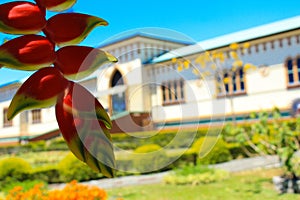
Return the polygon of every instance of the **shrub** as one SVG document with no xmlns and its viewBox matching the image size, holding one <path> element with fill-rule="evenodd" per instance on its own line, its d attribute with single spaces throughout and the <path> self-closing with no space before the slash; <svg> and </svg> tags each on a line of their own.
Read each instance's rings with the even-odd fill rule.
<svg viewBox="0 0 300 200">
<path fill-rule="evenodd" d="M 56 151 L 69 150 L 67 145 L 64 139 L 62 138 L 64 137 L 58 137 L 53 139 L 52 139 L 48 141 L 47 140 L 47 145 L 46 147 L 48 151 Z"/>
<path fill-rule="evenodd" d="M 168 162 L 168 158 L 165 152 L 159 145 L 153 144 L 148 144 L 150 145 L 146 145 L 139 147 L 133 152 L 136 154 L 132 156 L 134 167 L 138 172 L 144 173 L 161 170 L 161 169 L 165 168 Z"/>
<path fill-rule="evenodd" d="M 1 160 L 0 163 L 0 180 L 4 180 L 10 178 L 21 181 L 26 179 L 28 176 L 30 172 L 31 168 L 30 164 L 28 162 L 21 158 L 15 157 L 9 157 L 11 158 L 6 158 Z"/>
<path fill-rule="evenodd" d="M 28 149 L 29 152 L 34 152 L 45 151 L 46 149 L 46 142 L 41 140 L 41 141 L 30 142 L 23 146 L 22 147 L 22 148 L 27 149 Z"/>
<path fill-rule="evenodd" d="M 58 167 L 60 175 L 60 180 L 64 182 L 68 182 L 74 180 L 82 181 L 100 178 L 103 176 L 99 173 L 97 173 L 90 168 L 85 164 L 79 160 L 72 154 L 70 152 L 58 165 Z"/>
<path fill-rule="evenodd" d="M 198 138 L 203 136 L 207 134 L 208 128 L 202 128 L 200 129 L 190 129 L 182 130 L 181 129 L 179 133 L 178 130 L 170 129 L 169 130 L 151 131 L 138 132 L 129 134 L 125 133 L 112 134 L 113 141 L 116 146 L 122 149 L 127 150 L 133 150 L 141 146 L 152 144 L 156 144 L 163 147 L 164 146 L 169 145 L 169 147 L 178 148 L 184 148 L 189 147 L 191 138 Z M 135 135 L 137 137 L 131 137 Z M 174 141 L 175 136 L 176 140 Z"/>
<path fill-rule="evenodd" d="M 209 168 L 201 166 L 196 166 L 198 167 L 186 167 L 182 169 L 174 171 L 175 172 L 171 174 L 164 177 L 164 181 L 166 184 L 181 185 L 193 185 L 206 184 L 214 182 L 221 181 L 229 177 L 229 173 L 227 171 L 214 169 Z"/>
<path fill-rule="evenodd" d="M 206 153 L 207 154 L 202 156 L 205 156 L 198 159 L 201 164 L 214 164 L 228 161 L 232 159 L 232 157 L 228 149 L 226 144 L 222 139 L 214 137 L 201 137 L 194 143 L 192 147 L 192 151 L 196 154 L 202 153 Z M 203 146 L 205 140 L 205 146 Z"/>
<path fill-rule="evenodd" d="M 162 148 L 158 145 L 154 144 L 150 144 L 148 145 L 144 145 L 137 148 L 136 148 L 134 152 L 137 153 L 145 153 L 154 152 L 159 150 Z"/>
<path fill-rule="evenodd" d="M 50 183 L 56 183 L 60 182 L 60 177 L 59 170 L 57 166 L 53 166 L 49 165 L 51 166 L 44 166 L 36 168 L 31 172 L 31 178 L 34 180 L 39 180 L 43 182 Z"/>
</svg>

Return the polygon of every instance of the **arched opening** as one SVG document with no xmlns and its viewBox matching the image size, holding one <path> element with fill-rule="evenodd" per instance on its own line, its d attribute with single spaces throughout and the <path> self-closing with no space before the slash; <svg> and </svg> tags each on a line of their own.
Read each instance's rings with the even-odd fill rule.
<svg viewBox="0 0 300 200">
<path fill-rule="evenodd" d="M 114 87 L 120 85 L 124 85 L 124 82 L 121 74 L 117 69 L 113 76 L 111 83 L 111 87 Z"/>
<path fill-rule="evenodd" d="M 111 95 L 111 114 L 114 115 L 126 111 L 126 106 L 125 91 L 120 91 L 116 90 L 117 92 Z M 117 70 L 116 70 L 113 75 L 111 81 L 111 87 L 116 87 L 124 85 L 124 80 L 121 73 Z"/>
</svg>

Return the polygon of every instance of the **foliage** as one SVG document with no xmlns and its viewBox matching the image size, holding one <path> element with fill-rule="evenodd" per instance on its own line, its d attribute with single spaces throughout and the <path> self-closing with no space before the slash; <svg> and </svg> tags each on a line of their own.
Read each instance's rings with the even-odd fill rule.
<svg viewBox="0 0 300 200">
<path fill-rule="evenodd" d="M 44 182 L 39 180 L 23 180 L 21 181 L 15 181 L 7 182 L 7 183 L 2 185 L 0 192 L 4 192 L 2 193 L 7 194 L 16 187 L 22 187 L 23 189 L 23 191 L 27 191 L 34 187 L 35 185 L 43 183 L 46 187 L 47 183 Z"/>
<path fill-rule="evenodd" d="M 0 156 L 3 155 L 7 155 L 11 154 L 16 155 L 20 155 L 24 153 L 36 152 L 51 151 L 68 151 L 68 147 L 62 137 L 58 137 L 47 141 L 40 141 L 28 142 L 27 144 L 23 145 L 16 145 L 4 146 L 0 146 Z"/>
<path fill-rule="evenodd" d="M 201 164 L 214 164 L 223 162 L 228 161 L 232 159 L 232 157 L 228 149 L 226 144 L 221 138 L 211 137 L 202 137 L 195 141 L 191 148 L 193 153 L 198 155 L 204 153 L 206 154 L 201 156 L 204 156 L 198 159 Z M 203 145 L 204 143 L 205 141 L 205 146 Z"/>
<path fill-rule="evenodd" d="M 150 145 L 145 145 L 137 148 L 134 152 L 134 154 L 131 159 L 133 159 L 133 163 L 134 167 L 137 171 L 142 173 L 155 171 L 162 170 L 160 169 L 166 166 L 164 165 L 168 162 L 167 160 L 168 158 L 164 149 L 159 146 L 160 145 L 152 144 L 148 144 Z"/>
<path fill-rule="evenodd" d="M 183 169 L 175 171 L 175 173 L 168 175 L 164 177 L 164 181 L 166 184 L 183 185 L 193 185 L 206 184 L 221 181 L 226 179 L 229 178 L 229 173 L 223 170 L 211 169 L 201 167 L 197 166 L 199 167 L 187 167 Z"/>
<path fill-rule="evenodd" d="M 0 180 L 7 180 L 10 178 L 14 179 L 15 180 L 23 180 L 27 177 L 30 172 L 31 168 L 30 164 L 23 159 L 15 157 L 9 157 L 11 158 L 6 158 L 1 160 L 0 163 Z"/>
<path fill-rule="evenodd" d="M 4 155 L 0 156 L 0 160 L 2 158 L 13 157 L 13 156 L 21 158 L 25 160 L 34 168 L 42 166 L 55 165 L 59 163 L 69 152 L 70 151 L 43 151 L 41 152 L 21 152 L 14 155 Z"/>
<path fill-rule="evenodd" d="M 127 133 L 118 133 L 112 134 L 112 138 L 115 146 L 122 149 L 127 150 L 134 150 L 139 147 L 150 144 L 156 144 L 163 147 L 168 145 L 168 148 L 188 148 L 190 145 L 192 139 L 194 139 L 205 136 L 209 129 L 206 127 L 202 127 L 198 129 L 193 128 L 191 129 L 180 130 L 174 129 L 170 129 L 150 131 L 137 132 L 129 134 Z M 132 137 L 133 134 L 136 137 Z M 174 140 L 176 136 L 176 140 Z M 219 130 L 219 128 L 216 129 Z"/>
<path fill-rule="evenodd" d="M 145 153 L 154 152 L 160 150 L 161 148 L 159 145 L 155 144 L 148 144 L 150 145 L 145 145 L 137 148 L 137 150 L 136 148 L 134 152 L 137 153 Z"/>
<path fill-rule="evenodd" d="M 280 111 L 276 108 L 274 108 L 271 113 L 265 112 L 257 113 L 259 114 L 254 113 L 250 116 L 253 118 L 257 118 L 258 116 L 259 121 L 248 126 L 239 126 L 227 125 L 225 129 L 226 130 L 224 136 L 225 140 L 238 143 L 242 146 L 248 146 L 254 151 L 262 155 L 267 154 L 274 154 L 278 155 L 281 162 L 286 171 L 287 175 L 295 175 L 294 165 L 293 160 L 295 153 L 300 147 L 299 143 L 300 129 L 300 117 L 293 122 L 285 121 L 281 120 Z M 249 150 L 247 153 L 250 154 Z M 271 118 L 273 120 L 268 120 Z"/>
<path fill-rule="evenodd" d="M 59 137 L 55 138 L 51 140 L 47 141 L 46 150 L 49 151 L 64 151 L 68 150 L 68 147 L 65 142 L 63 138 L 64 137 Z"/>
<path fill-rule="evenodd" d="M 18 186 L 11 190 L 7 196 L 6 197 L 7 200 L 17 200 L 34 199 L 41 200 L 39 199 L 48 200 L 79 200 L 77 199 L 94 200 L 96 199 L 101 200 L 106 200 L 107 198 L 107 194 L 104 190 L 99 188 L 95 186 L 88 186 L 80 184 L 79 184 L 75 181 L 73 181 L 69 183 L 61 190 L 55 190 L 47 191 L 43 185 L 44 184 L 39 184 L 35 185 L 31 190 L 25 191 L 22 187 Z"/>
<path fill-rule="evenodd" d="M 42 141 L 30 142 L 25 145 L 24 144 L 24 148 L 28 148 L 28 150 L 32 152 L 36 152 L 45 151 L 46 149 L 46 141 L 40 140 Z"/>
<path fill-rule="evenodd" d="M 72 154 L 68 154 L 58 165 L 59 172 L 60 176 L 60 180 L 64 182 L 68 182 L 72 180 L 82 181 L 87 180 L 99 178 L 103 177 L 102 176 L 101 174 L 97 173 L 89 168 L 87 165 L 80 161 Z"/>
<path fill-rule="evenodd" d="M 57 166 L 55 165 L 50 165 L 46 166 L 43 166 L 36 168 L 31 171 L 30 178 L 33 180 L 38 180 L 47 183 L 57 183 L 61 182 L 60 177 L 59 170 Z"/>
</svg>

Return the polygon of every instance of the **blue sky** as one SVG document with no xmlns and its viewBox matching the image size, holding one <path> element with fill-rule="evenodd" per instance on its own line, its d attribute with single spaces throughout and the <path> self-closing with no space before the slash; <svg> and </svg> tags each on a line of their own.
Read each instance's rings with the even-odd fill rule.
<svg viewBox="0 0 300 200">
<path fill-rule="evenodd" d="M 109 38 L 129 30 L 148 27 L 154 27 L 168 29 L 175 31 L 193 39 L 199 41 L 253 27 L 300 15 L 300 2 L 295 0 L 285 1 L 256 0 L 248 1 L 227 0 L 203 1 L 199 0 L 173 1 L 154 0 L 148 1 L 112 1 L 90 0 L 77 0 L 77 4 L 73 8 L 75 12 L 79 12 L 98 16 L 104 18 L 109 22 L 109 26 L 105 27 L 97 27 L 85 40 L 82 45 L 96 46 Z M 4 69 L 0 69 L 0 84 L 19 79 L 29 74 L 27 73 Z M 0 33 L 0 42 L 8 35 Z M 0 0 L 1 4 L 10 0 Z M 53 15 L 50 12 L 48 16 Z"/>
</svg>

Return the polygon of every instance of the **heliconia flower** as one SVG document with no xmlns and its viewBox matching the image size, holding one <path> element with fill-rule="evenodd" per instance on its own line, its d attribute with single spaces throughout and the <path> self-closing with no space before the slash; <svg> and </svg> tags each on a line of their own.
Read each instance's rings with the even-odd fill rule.
<svg viewBox="0 0 300 200">
<path fill-rule="evenodd" d="M 106 128 L 111 129 L 112 125 L 110 118 L 105 110 L 97 98 L 94 97 L 87 89 L 80 85 L 72 82 L 70 80 L 70 85 L 69 85 L 67 94 L 65 94 L 64 99 L 64 101 L 65 111 L 70 113 L 77 117 L 90 119 L 92 118 L 96 118 L 101 121 L 103 122 L 106 127 Z"/>
<path fill-rule="evenodd" d="M 76 0 L 35 0 L 36 3 L 40 6 L 44 7 L 48 10 L 58 12 L 66 10 L 72 7 L 76 2 Z"/>
<path fill-rule="evenodd" d="M 12 34 L 32 34 L 40 32 L 46 25 L 45 12 L 44 10 L 40 8 L 35 4 L 29 2 L 23 1 L 17 1 L 15 2 L 11 2 L 0 5 L 0 31 L 5 33 Z"/>
<path fill-rule="evenodd" d="M 93 16 L 85 14 L 77 13 L 61 13 L 63 14 L 58 14 L 50 18 L 47 22 L 47 24 L 43 31 L 47 37 L 51 39 L 55 43 L 59 46 L 64 46 L 77 44 L 84 40 L 87 36 L 96 26 L 103 25 L 105 26 L 109 23 L 103 19 Z"/>
<path fill-rule="evenodd" d="M 25 35 L 20 37 L 10 40 L 6 42 L 0 46 L 0 64 L 8 68 L 16 69 L 21 70 L 36 70 L 50 65 L 54 62 L 56 58 L 54 46 L 47 38 L 39 35 Z"/>
<path fill-rule="evenodd" d="M 99 49 L 85 46 L 68 46 L 61 48 L 56 52 L 57 58 L 54 64 L 54 66 L 58 68 L 66 77 L 74 80 L 78 80 L 84 78 L 88 76 L 105 63 L 110 62 L 117 62 L 117 58 L 107 52 L 103 51 Z"/>
<path fill-rule="evenodd" d="M 14 96 L 9 106 L 7 115 L 7 119 L 11 120 L 15 116 L 19 113 L 24 110 L 49 107 L 55 105 L 59 96 L 62 94 L 69 84 L 69 81 L 63 77 L 63 75 L 56 68 L 52 67 L 47 67 L 37 71 L 33 74 L 23 83 Z"/>
<path fill-rule="evenodd" d="M 113 177 L 114 175 L 115 160 L 111 138 L 109 131 L 103 121 L 97 119 L 96 115 L 93 117 L 84 117 L 80 115 L 80 112 L 86 112 L 83 104 L 89 104 L 90 102 L 84 98 L 69 98 L 77 92 L 71 91 L 75 89 L 73 87 L 84 88 L 77 84 L 75 84 L 69 88 L 65 94 L 65 95 L 58 99 L 57 103 L 55 107 L 56 113 L 56 118 L 61 132 L 69 148 L 76 157 L 80 160 L 84 162 L 93 169 L 98 172 L 100 172 L 104 175 L 108 177 Z M 71 108 L 70 105 L 74 106 L 78 105 L 77 101 L 81 101 L 80 106 L 76 109 Z M 78 108 L 84 109 L 80 111 Z"/>
</svg>

